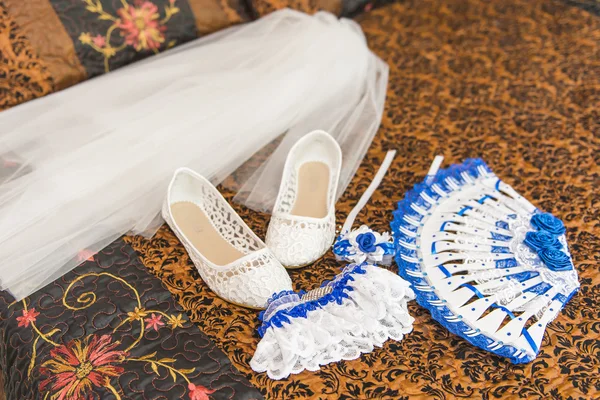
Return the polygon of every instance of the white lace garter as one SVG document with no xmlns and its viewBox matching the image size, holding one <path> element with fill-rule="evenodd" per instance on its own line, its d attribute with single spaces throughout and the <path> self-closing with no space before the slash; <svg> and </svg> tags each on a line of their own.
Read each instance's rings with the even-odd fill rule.
<svg viewBox="0 0 600 400">
<path fill-rule="evenodd" d="M 316 371 L 328 363 L 359 358 L 361 354 L 373 351 L 374 347 L 380 347 L 390 338 L 399 341 L 412 330 L 413 319 L 407 311 L 407 301 L 414 299 L 414 293 L 407 282 L 392 272 L 369 264 L 350 264 L 334 280 L 326 282 L 319 288 L 306 292 L 282 291 L 270 299 L 266 310 L 259 315 L 262 323 L 258 331 L 262 338 L 250 363 L 255 372 L 266 372 L 271 379 L 282 379 L 305 370 Z"/>
</svg>

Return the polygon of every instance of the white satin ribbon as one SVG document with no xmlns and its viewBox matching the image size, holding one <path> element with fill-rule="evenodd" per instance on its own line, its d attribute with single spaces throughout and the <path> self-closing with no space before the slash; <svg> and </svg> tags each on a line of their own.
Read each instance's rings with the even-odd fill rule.
<svg viewBox="0 0 600 400">
<path fill-rule="evenodd" d="M 361 197 L 358 202 L 348 215 L 346 220 L 342 228 L 341 233 L 342 234 L 349 232 L 358 214 L 364 207 L 380 184 L 391 164 L 396 154 L 396 150 L 389 150 L 380 167 L 371 183 Z"/>
<path fill-rule="evenodd" d="M 443 161 L 444 157 L 440 155 L 437 155 L 434 159 L 427 174 L 426 179 L 426 184 L 430 184 L 437 173 Z"/>
</svg>

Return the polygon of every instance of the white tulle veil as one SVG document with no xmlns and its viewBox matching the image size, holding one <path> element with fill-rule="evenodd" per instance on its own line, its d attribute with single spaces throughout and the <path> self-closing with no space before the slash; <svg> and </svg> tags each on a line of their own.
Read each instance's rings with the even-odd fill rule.
<svg viewBox="0 0 600 400">
<path fill-rule="evenodd" d="M 338 140 L 343 150 L 344 162 L 338 196 L 343 192 L 361 161 L 379 125 L 384 104 L 388 70 L 386 64 L 369 51 L 360 27 L 353 22 L 322 13 L 311 16 L 288 10 L 282 10 L 249 24 L 239 26 L 202 38 L 159 55 L 65 90 L 0 113 L 0 289 L 9 291 L 19 300 L 74 268 L 91 252 L 96 252 L 126 232 L 151 234 L 160 225 L 159 212 L 168 182 L 176 167 L 187 166 L 206 176 L 215 184 L 220 183 L 237 169 L 246 179 L 235 199 L 256 210 L 268 211 L 274 203 L 287 150 L 298 138 L 314 129 L 326 129 Z M 280 142 L 263 163 L 243 163 L 263 147 L 276 140 Z"/>
</svg>

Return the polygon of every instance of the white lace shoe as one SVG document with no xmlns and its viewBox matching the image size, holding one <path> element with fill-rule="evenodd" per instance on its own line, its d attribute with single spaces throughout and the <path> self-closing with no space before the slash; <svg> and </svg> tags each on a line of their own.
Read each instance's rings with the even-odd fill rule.
<svg viewBox="0 0 600 400">
<path fill-rule="evenodd" d="M 265 307 L 270 296 L 282 290 L 292 290 L 291 280 L 287 272 L 262 241 L 255 235 L 212 184 L 202 176 L 187 168 L 181 168 L 176 171 L 168 189 L 167 197 L 162 210 L 163 217 L 184 246 L 206 284 L 220 297 L 229 302 L 246 307 L 260 309 Z"/>
<path fill-rule="evenodd" d="M 295 144 L 288 154 L 283 173 L 282 181 L 266 237 L 266 244 L 286 268 L 297 268 L 310 264 L 320 258 L 331 246 L 335 237 L 335 197 L 342 161 L 342 153 L 337 141 L 324 131 L 315 131 L 306 135 Z"/>
</svg>

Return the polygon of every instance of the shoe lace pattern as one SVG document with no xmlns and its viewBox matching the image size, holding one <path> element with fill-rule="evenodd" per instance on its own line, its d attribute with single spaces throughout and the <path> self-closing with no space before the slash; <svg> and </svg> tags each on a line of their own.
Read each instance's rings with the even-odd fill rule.
<svg viewBox="0 0 600 400">
<path fill-rule="evenodd" d="M 287 177 L 287 179 L 284 179 L 282 183 L 281 194 L 279 198 L 274 212 L 281 214 L 289 214 L 293 207 L 295 200 L 297 196 L 298 178 L 297 170 L 292 168 Z"/>
<path fill-rule="evenodd" d="M 292 260 L 305 260 L 307 263 L 318 258 L 326 252 L 333 243 L 335 236 L 335 216 L 331 215 L 321 220 L 296 219 L 283 215 L 273 215 L 269 227 L 266 240 L 271 248 L 282 262 L 289 265 Z"/>
<path fill-rule="evenodd" d="M 321 257 L 331 246 L 335 238 L 335 216 L 333 212 L 325 218 L 317 219 L 291 215 L 298 193 L 298 170 L 291 167 L 282 183 L 279 197 L 272 216 L 267 234 L 266 241 L 277 256 L 284 264 L 289 265 L 307 264 Z M 330 164 L 329 160 L 316 157 L 310 161 L 322 162 L 329 165 L 330 171 L 330 180 L 334 178 L 338 172 L 336 167 Z M 333 181 L 329 183 L 328 202 L 335 197 L 336 186 Z"/>
<path fill-rule="evenodd" d="M 186 239 L 177 228 L 172 230 L 184 246 L 190 258 L 198 270 L 202 278 L 211 289 L 219 296 L 226 300 L 240 305 L 261 308 L 265 306 L 267 300 L 273 293 L 273 288 L 291 288 L 291 281 L 289 276 L 272 254 L 244 223 L 231 207 L 208 185 L 202 184 L 201 191 L 200 204 L 195 203 L 202 208 L 219 234 L 241 252 L 246 255 L 236 262 L 225 266 L 219 266 L 212 263 L 200 254 L 193 244 Z M 171 227 L 176 226 L 170 215 L 168 203 L 163 204 L 163 217 Z"/>
<path fill-rule="evenodd" d="M 223 238 L 225 240 L 233 245 L 236 249 L 245 254 L 247 254 L 265 247 L 262 243 L 252 232 L 233 209 L 216 193 L 214 189 L 203 183 L 201 187 L 202 203 L 198 204 L 203 210 L 210 220 L 212 225 Z"/>
</svg>

